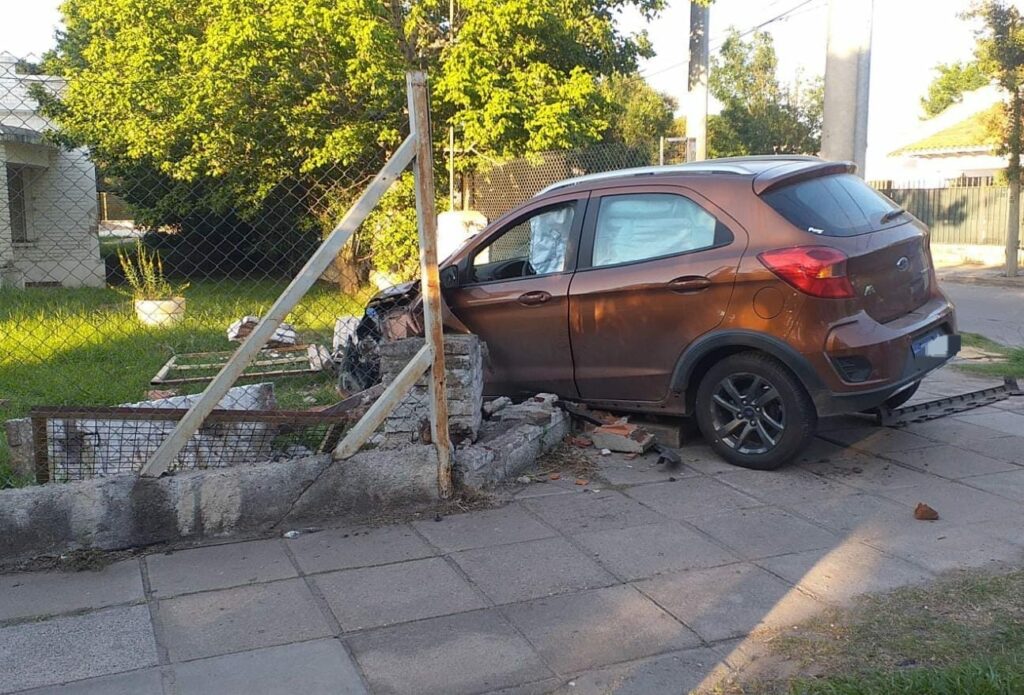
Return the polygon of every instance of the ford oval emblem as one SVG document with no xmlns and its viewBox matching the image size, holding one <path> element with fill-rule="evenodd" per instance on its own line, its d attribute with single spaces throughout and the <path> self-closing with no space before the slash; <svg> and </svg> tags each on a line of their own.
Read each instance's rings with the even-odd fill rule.
<svg viewBox="0 0 1024 695">
<path fill-rule="evenodd" d="M 905 271 L 909 269 L 910 265 L 910 260 L 905 256 L 899 258 L 896 263 L 897 270 L 901 271 Z"/>
</svg>

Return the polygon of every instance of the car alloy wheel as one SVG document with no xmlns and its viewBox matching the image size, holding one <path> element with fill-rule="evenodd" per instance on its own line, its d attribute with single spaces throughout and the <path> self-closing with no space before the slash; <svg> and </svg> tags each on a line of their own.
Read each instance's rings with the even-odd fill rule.
<svg viewBox="0 0 1024 695">
<path fill-rule="evenodd" d="M 716 386 L 710 403 L 712 422 L 715 433 L 725 445 L 742 454 L 764 454 L 775 448 L 785 432 L 786 424 L 786 411 L 778 389 L 761 376 L 748 373 L 736 373 L 724 377 Z"/>
</svg>

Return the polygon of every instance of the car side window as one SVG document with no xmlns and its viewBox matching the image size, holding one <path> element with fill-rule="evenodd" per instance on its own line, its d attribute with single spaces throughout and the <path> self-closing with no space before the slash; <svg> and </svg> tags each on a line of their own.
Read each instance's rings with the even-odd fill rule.
<svg viewBox="0 0 1024 695">
<path fill-rule="evenodd" d="M 708 212 L 691 200 L 681 195 L 666 193 L 644 193 L 605 196 L 600 201 L 594 237 L 592 267 L 609 266 L 706 249 L 725 244 L 732 240 L 731 232 Z"/>
<path fill-rule="evenodd" d="M 565 271 L 570 235 L 576 213 L 576 202 L 572 201 L 545 208 L 514 224 L 473 256 L 470 272 L 472 282 L 486 282 L 557 273 Z"/>
</svg>

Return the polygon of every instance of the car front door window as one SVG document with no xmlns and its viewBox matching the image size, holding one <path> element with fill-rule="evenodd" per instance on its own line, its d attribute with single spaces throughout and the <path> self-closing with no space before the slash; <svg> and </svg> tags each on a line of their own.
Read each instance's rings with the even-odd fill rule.
<svg viewBox="0 0 1024 695">
<path fill-rule="evenodd" d="M 479 283 L 514 279 L 521 277 L 545 275 L 563 272 L 566 268 L 567 249 L 576 211 L 576 202 L 569 202 L 546 208 L 516 223 L 474 255 L 471 268 L 471 281 Z"/>
</svg>

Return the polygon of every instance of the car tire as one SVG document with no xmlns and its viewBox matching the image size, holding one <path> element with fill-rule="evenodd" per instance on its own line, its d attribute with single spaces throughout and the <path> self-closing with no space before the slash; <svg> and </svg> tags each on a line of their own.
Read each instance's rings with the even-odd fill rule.
<svg viewBox="0 0 1024 695">
<path fill-rule="evenodd" d="M 726 357 L 712 366 L 701 380 L 695 402 L 696 419 L 702 433 L 712 448 L 726 461 L 737 466 L 760 470 L 772 470 L 791 460 L 804 449 L 816 431 L 817 415 L 813 402 L 797 377 L 777 359 L 759 352 L 743 352 Z"/>
</svg>

